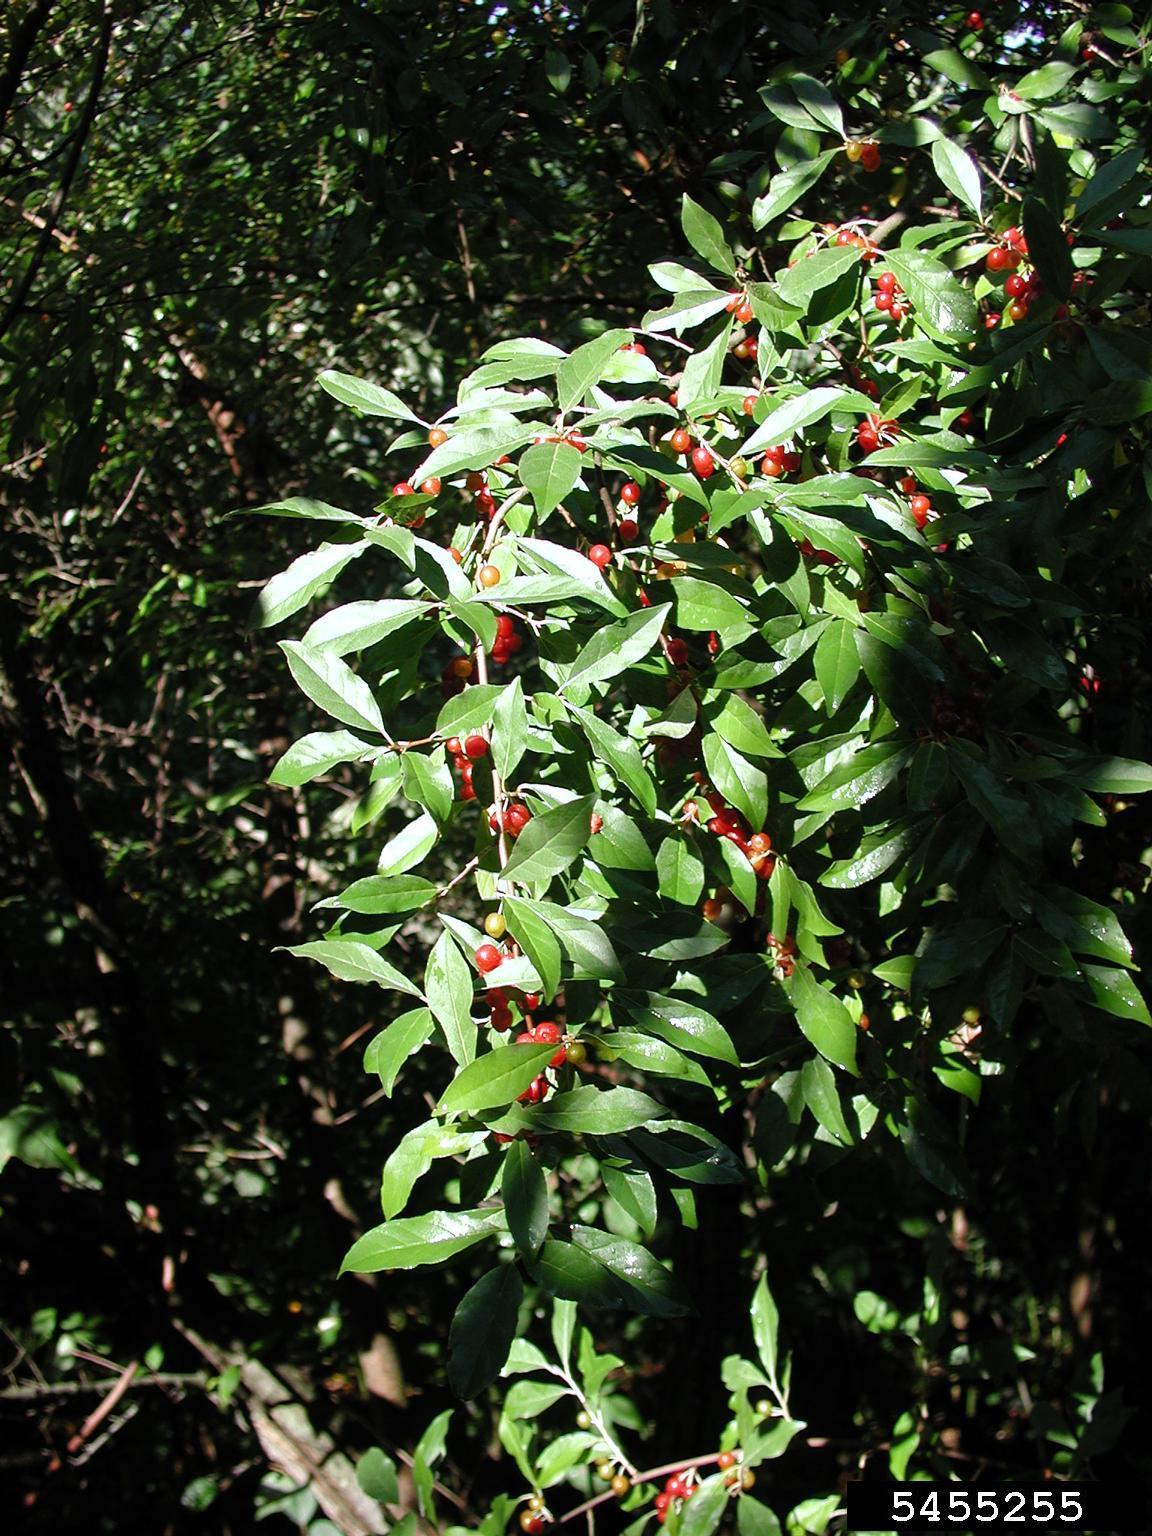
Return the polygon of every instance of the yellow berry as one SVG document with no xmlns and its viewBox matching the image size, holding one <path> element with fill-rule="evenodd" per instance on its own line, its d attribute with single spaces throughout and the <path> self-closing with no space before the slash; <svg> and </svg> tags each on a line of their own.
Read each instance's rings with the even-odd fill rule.
<svg viewBox="0 0 1152 1536">
<path fill-rule="evenodd" d="M 863 153 L 863 145 L 861 141 L 855 140 L 847 140 L 844 146 L 844 151 L 846 156 L 850 162 L 855 163 L 859 161 Z"/>
<path fill-rule="evenodd" d="M 495 912 L 487 915 L 484 921 L 484 928 L 489 937 L 499 939 L 504 935 L 506 928 L 506 921 L 502 914 Z"/>
</svg>

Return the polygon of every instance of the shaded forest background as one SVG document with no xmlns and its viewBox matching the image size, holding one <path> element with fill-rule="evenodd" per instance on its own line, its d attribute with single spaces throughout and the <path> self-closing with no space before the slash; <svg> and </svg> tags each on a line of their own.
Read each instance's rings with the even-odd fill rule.
<svg viewBox="0 0 1152 1536">
<path fill-rule="evenodd" d="M 744 214 L 764 120 L 756 91 L 782 61 L 824 64 L 849 45 L 894 103 L 905 91 L 892 45 L 920 8 L 686 3 L 482 6 L 446 3 L 190 4 L 17 0 L 9 7 L 0 88 L 0 445 L 4 530 L 0 548 L 0 850 L 4 931 L 0 1012 L 0 1318 L 3 1322 L 2 1495 L 26 1529 L 244 1530 L 282 1495 L 254 1429 L 269 1389 L 248 1359 L 286 1373 L 314 1428 L 348 1451 L 409 1446 L 435 1410 L 451 1402 L 441 1374 L 444 1333 L 467 1275 L 334 1280 L 348 1241 L 369 1222 L 392 1111 L 361 1073 L 362 1046 L 378 1019 L 373 996 L 323 980 L 274 949 L 311 936 L 308 908 L 368 851 L 371 821 L 352 795 L 327 820 L 305 796 L 267 788 L 269 767 L 309 722 L 272 646 L 246 629 L 254 589 L 292 556 L 293 530 L 230 512 L 297 493 L 365 510 L 394 479 L 377 424 L 357 422 L 314 386 L 326 366 L 386 382 L 431 415 L 493 339 L 530 333 L 575 345 L 583 316 L 624 324 L 648 307 L 647 263 L 682 254 L 681 194 Z M 1126 1472 L 1146 1465 L 1149 1388 L 1124 1345 L 1147 1331 L 1140 1183 L 1148 1164 L 1148 1121 L 1046 1100 L 1040 1061 L 1014 1118 L 1015 1139 L 973 1149 L 1001 1203 L 985 1215 L 998 1244 L 972 1308 L 1061 1345 L 1053 1402 L 1098 1395 L 1108 1358 L 1103 1417 Z M 782 1187 L 776 1220 L 793 1238 L 776 1271 L 807 1324 L 795 1347 L 804 1417 L 850 1442 L 905 1400 L 911 1379 L 927 1411 L 964 1419 L 964 1387 L 932 1378 L 918 1349 L 831 1328 L 814 1265 L 899 1295 L 912 1311 L 938 1196 L 908 1184 L 836 1190 L 845 1214 L 829 1223 L 803 1180 Z M 729 1348 L 743 1323 L 718 1252 L 713 1309 L 694 1337 L 645 1342 L 634 1393 L 670 1450 L 711 1432 L 721 1397 L 709 1387 L 669 1402 L 667 1363 Z M 476 1415 L 450 1457 L 462 1525 L 472 1523 L 493 1469 Z M 155 1373 L 56 1467 L 98 1397 L 85 1390 L 137 1360 Z M 1099 700 L 1100 735 L 1114 751 L 1144 756 L 1143 725 L 1119 689 Z M 1122 676 L 1139 620 L 1120 612 L 1098 666 Z M 1120 883 L 1143 890 L 1142 826 L 1123 831 Z M 800 1472 L 794 1498 L 835 1481 L 831 1451 Z M 1017 1360 L 987 1361 L 1005 1401 L 1020 1392 Z M 1076 8 L 1033 6 L 1038 27 Z M 1040 34 L 1013 40 L 1022 68 Z M 300 1526 L 290 1504 L 265 1530 Z"/>
</svg>

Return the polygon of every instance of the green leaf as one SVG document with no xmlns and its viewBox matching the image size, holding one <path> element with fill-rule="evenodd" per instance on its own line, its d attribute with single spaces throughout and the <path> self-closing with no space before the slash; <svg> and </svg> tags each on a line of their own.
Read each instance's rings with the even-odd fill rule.
<svg viewBox="0 0 1152 1536">
<path fill-rule="evenodd" d="M 506 1106 L 512 1103 L 544 1069 L 555 1050 L 556 1046 L 524 1045 L 503 1045 L 473 1060 L 460 1071 L 441 1097 L 437 1114 L 473 1114 Z"/>
<path fill-rule="evenodd" d="M 705 712 L 710 726 L 727 744 L 745 756 L 778 758 L 783 755 L 780 748 L 775 745 L 759 713 L 745 699 L 734 693 L 726 693 L 718 711 L 710 702 Z"/>
<path fill-rule="evenodd" d="M 735 1065 L 738 1061 L 736 1050 L 727 1031 L 714 1016 L 694 1002 L 678 997 L 648 992 L 641 1001 L 630 997 L 625 999 L 627 1011 L 639 1028 L 658 1037 L 687 1052 Z"/>
<path fill-rule="evenodd" d="M 506 1263 L 480 1278 L 463 1297 L 453 1318 L 449 1336 L 448 1380 L 454 1392 L 464 1400 L 474 1399 L 500 1375 L 516 1333 L 524 1289 L 516 1266 Z"/>
<path fill-rule="evenodd" d="M 508 1146 L 503 1163 L 502 1196 L 509 1229 L 519 1251 L 527 1258 L 533 1257 L 539 1250 L 547 1235 L 549 1226 L 548 1189 L 544 1173 L 526 1142 L 518 1140 Z"/>
<path fill-rule="evenodd" d="M 815 121 L 838 136 L 842 141 L 847 137 L 841 108 L 829 90 L 818 80 L 806 74 L 796 73 L 790 75 L 788 82 L 798 100 Z"/>
<path fill-rule="evenodd" d="M 747 819 L 753 831 L 762 829 L 767 813 L 767 779 L 763 771 L 751 763 L 713 731 L 704 737 L 703 752 L 709 778 L 719 793 Z"/>
<path fill-rule="evenodd" d="M 851 1146 L 855 1140 L 844 1118 L 833 1070 L 822 1058 L 816 1057 L 805 1062 L 801 1070 L 801 1088 L 806 1104 L 821 1127 L 843 1146 Z"/>
<path fill-rule="evenodd" d="M 370 1497 L 381 1503 L 394 1504 L 399 1502 L 399 1487 L 395 1463 L 379 1447 L 371 1447 L 356 1463 L 356 1476 L 361 1489 Z"/>
<path fill-rule="evenodd" d="M 589 840 L 594 797 L 583 796 L 536 815 L 519 835 L 502 875 L 526 886 L 545 885 L 566 869 L 579 857 Z"/>
<path fill-rule="evenodd" d="M 551 1002 L 559 987 L 561 971 L 561 949 L 551 929 L 540 916 L 536 909 L 537 905 L 516 897 L 504 897 L 503 910 L 509 931 L 521 946 L 540 976 L 545 1000 Z"/>
<path fill-rule="evenodd" d="M 424 1431 L 414 1449 L 412 1463 L 413 1480 L 416 1486 L 419 1511 L 430 1525 L 435 1522 L 433 1467 L 442 1459 L 446 1451 L 447 1430 L 453 1413 L 453 1409 L 447 1409 L 433 1419 Z M 413 1513 L 409 1512 L 392 1530 L 400 1536 L 416 1536 L 416 1521 Z"/>
<path fill-rule="evenodd" d="M 329 653 L 315 650 L 299 642 L 284 641 L 279 644 L 287 658 L 290 669 L 299 687 L 312 702 L 343 724 L 385 735 L 385 730 L 379 708 L 369 686 L 342 661 Z"/>
<path fill-rule="evenodd" d="M 755 1290 L 750 1311 L 754 1342 L 761 1362 L 769 1380 L 776 1379 L 778 1366 L 778 1335 L 779 1319 L 778 1310 L 767 1283 L 766 1274 L 762 1273 Z"/>
<path fill-rule="evenodd" d="M 281 787 L 296 787 L 312 781 L 333 767 L 346 762 L 362 762 L 376 757 L 379 750 L 347 732 L 312 732 L 293 743 L 278 761 L 268 779 L 269 784 Z"/>
<path fill-rule="evenodd" d="M 1029 260 L 1039 273 L 1047 289 L 1060 299 L 1066 299 L 1071 292 L 1074 269 L 1070 250 L 1060 222 L 1044 203 L 1032 196 L 1027 196 L 1023 202 L 1022 221 L 1028 244 Z"/>
<path fill-rule="evenodd" d="M 715 1474 L 704 1479 L 697 1487 L 693 1496 L 684 1507 L 679 1524 L 678 1536 L 712 1536 L 728 1507 L 729 1501 L 729 1490 L 723 1475 Z"/>
<path fill-rule="evenodd" d="M 836 282 L 847 273 L 859 268 L 860 254 L 858 248 L 833 246 L 804 257 L 781 275 L 778 286 L 780 298 L 807 311 L 813 294 Z"/>
<path fill-rule="evenodd" d="M 478 1211 L 434 1212 L 418 1217 L 402 1218 L 379 1225 L 363 1235 L 350 1249 L 343 1262 L 340 1273 L 373 1273 L 387 1270 L 410 1269 L 439 1262 L 475 1245 L 504 1227 L 503 1212 Z"/>
<path fill-rule="evenodd" d="M 536 444 L 528 448 L 522 455 L 517 466 L 520 479 L 529 491 L 541 522 L 555 509 L 574 488 L 581 475 L 583 456 L 577 448 L 566 442 Z"/>
<path fill-rule="evenodd" d="M 973 60 L 955 48 L 945 48 L 925 53 L 923 62 L 928 68 L 937 72 L 956 84 L 986 91 L 992 88 L 988 77 Z"/>
<path fill-rule="evenodd" d="M 437 715 L 436 734 L 446 738 L 480 728 L 489 723 L 496 701 L 505 690 L 501 684 L 477 684 L 466 687 L 461 694 L 448 700 Z"/>
<path fill-rule="evenodd" d="M 1025 798 L 1011 790 L 990 767 L 958 748 L 950 748 L 948 755 L 949 766 L 962 786 L 971 805 L 988 824 L 1004 845 L 1025 858 L 1038 857 L 1041 847 L 1040 830 Z"/>
<path fill-rule="evenodd" d="M 895 274 L 898 281 L 912 300 L 912 319 L 935 339 L 946 341 L 953 338 L 969 341 L 976 333 L 977 315 L 972 293 L 947 268 L 924 252 L 902 249 L 887 253 L 886 264 Z"/>
<path fill-rule="evenodd" d="M 623 980 L 623 973 L 613 944 L 601 924 L 577 912 L 543 900 L 534 902 L 535 913 L 555 932 L 572 964 L 574 978 L 594 980 L 602 984 Z"/>
<path fill-rule="evenodd" d="M 357 983 L 373 983 L 389 989 L 402 991 L 421 998 L 419 989 L 367 944 L 349 939 L 334 939 L 311 942 L 287 948 L 287 952 L 295 956 L 314 959 L 325 965 L 331 974 L 341 980 Z"/>
<path fill-rule="evenodd" d="M 569 578 L 579 593 L 598 606 L 618 615 L 626 613 L 626 607 L 607 584 L 599 568 L 578 551 L 546 540 L 520 536 L 516 545 L 522 566 L 527 565 L 546 575 L 560 575 Z M 511 583 L 500 589 L 500 602 L 510 604 L 513 600 Z M 522 593 L 517 586 L 515 602 L 523 601 Z"/>
<path fill-rule="evenodd" d="M 656 1191 L 651 1176 L 642 1170 L 618 1168 L 607 1163 L 601 1163 L 600 1172 L 606 1191 L 632 1218 L 646 1235 L 651 1235 L 655 1230 L 658 1214 Z"/>
<path fill-rule="evenodd" d="M 732 625 L 747 624 L 748 614 L 745 605 L 715 581 L 684 575 L 676 578 L 671 584 L 675 599 L 676 623 L 678 628 L 693 631 L 721 631 Z"/>
<path fill-rule="evenodd" d="M 378 858 L 378 872 L 383 875 L 398 875 L 404 873 L 423 860 L 435 845 L 439 835 L 436 822 L 430 814 L 424 812 L 405 825 L 401 831 L 385 845 Z"/>
<path fill-rule="evenodd" d="M 477 1030 L 471 1016 L 473 993 L 472 972 L 451 935 L 445 930 L 440 935 L 428 958 L 425 971 L 425 993 L 430 1011 L 443 1033 L 453 1058 L 463 1067 L 475 1058 Z"/>
<path fill-rule="evenodd" d="M 1096 1007 L 1116 1017 L 1152 1026 L 1152 1018 L 1144 999 L 1127 971 L 1092 965 L 1083 965 L 1081 973 Z"/>
<path fill-rule="evenodd" d="M 850 761 L 833 770 L 825 779 L 799 801 L 797 809 L 801 811 L 833 811 L 859 807 L 884 789 L 897 775 L 912 755 L 912 749 L 899 742 L 881 742 L 864 747 L 854 755 Z"/>
<path fill-rule="evenodd" d="M 819 883 L 831 889 L 855 889 L 885 872 L 901 858 L 911 853 L 925 837 L 927 830 L 926 824 L 921 821 L 884 827 L 868 834 L 862 840 L 856 853 L 849 857 L 835 862 L 820 876 Z"/>
<path fill-rule="evenodd" d="M 318 904 L 325 907 L 332 906 L 364 915 L 378 915 L 414 912 L 434 898 L 437 888 L 435 883 L 414 875 L 394 876 L 369 876 L 356 881 L 337 896 Z"/>
<path fill-rule="evenodd" d="M 519 764 L 527 747 L 528 737 L 528 720 L 521 681 L 518 676 L 501 693 L 497 699 L 492 712 L 493 727 L 491 739 L 491 747 L 494 764 L 502 779 L 507 782 Z"/>
<path fill-rule="evenodd" d="M 594 1257 L 570 1242 L 550 1238 L 544 1244 L 533 1270 L 533 1276 L 548 1295 L 596 1307 L 621 1306 L 623 1302 L 618 1282 Z"/>
<path fill-rule="evenodd" d="M 576 1134 L 613 1135 L 645 1126 L 666 1114 L 663 1106 L 639 1091 L 622 1087 L 603 1089 L 589 1084 L 568 1090 L 531 1109 L 517 1107 L 499 1123 L 498 1128 L 527 1129 L 535 1132 L 560 1131 Z M 541 1049 L 537 1047 L 510 1047 L 516 1052 Z"/>
<path fill-rule="evenodd" d="M 695 906 L 701 895 L 704 883 L 704 865 L 694 845 L 685 835 L 673 835 L 663 840 L 657 853 L 658 890 L 661 896 L 685 906 Z"/>
<path fill-rule="evenodd" d="M 934 166 L 940 179 L 952 194 L 979 220 L 982 216 L 982 188 L 979 168 L 975 160 L 956 144 L 945 136 L 932 141 L 931 152 Z"/>
<path fill-rule="evenodd" d="M 453 781 L 443 750 L 437 750 L 427 755 L 414 750 L 404 753 L 401 759 L 404 791 L 407 798 L 427 809 L 439 824 L 445 822 L 451 813 L 455 793 Z"/>
<path fill-rule="evenodd" d="M 822 633 L 815 648 L 814 663 L 816 677 L 824 697 L 829 715 L 835 714 L 851 690 L 860 672 L 861 665 L 856 643 L 854 627 L 846 620 L 834 619 Z"/>
<path fill-rule="evenodd" d="M 782 1536 L 782 1530 L 776 1515 L 768 1506 L 744 1493 L 739 1499 L 737 1505 L 737 1526 L 738 1536 Z"/>
<path fill-rule="evenodd" d="M 342 605 L 320 616 L 306 631 L 303 643 L 314 650 L 327 652 L 339 656 L 366 649 L 432 610 L 434 605 L 425 601 L 406 599 L 384 599 L 373 601 L 357 601 Z"/>
<path fill-rule="evenodd" d="M 804 1035 L 826 1059 L 851 1071 L 856 1071 L 857 1030 L 854 1022 L 842 1002 L 818 984 L 807 967 L 797 966 L 791 977 L 782 984 L 796 1012 L 797 1021 Z"/>
<path fill-rule="evenodd" d="M 295 519 L 327 521 L 363 526 L 366 520 L 357 514 L 311 498 L 294 497 L 253 508 L 244 508 L 230 516 L 247 515 L 262 515 Z"/>
<path fill-rule="evenodd" d="M 1068 773 L 1068 778 L 1077 785 L 1092 792 L 1127 796 L 1152 791 L 1152 766 L 1139 760 L 1116 757 L 1088 758 L 1080 760 Z"/>
<path fill-rule="evenodd" d="M 454 1126 L 446 1127 L 432 1121 L 413 1128 L 403 1136 L 386 1161 L 382 1174 L 381 1203 L 384 1216 L 389 1219 L 396 1216 L 404 1209 L 414 1185 L 432 1166 L 437 1158 L 449 1156 L 464 1156 L 488 1137 L 485 1130 L 465 1132 Z"/>
<path fill-rule="evenodd" d="M 630 792 L 648 816 L 652 816 L 656 811 L 657 795 L 655 783 L 644 763 L 639 747 L 632 741 L 614 730 L 591 711 L 577 707 L 565 700 L 570 715 L 577 720 L 584 731 L 595 755 L 610 767 L 619 782 Z"/>
<path fill-rule="evenodd" d="M 369 546 L 366 540 L 351 544 L 321 544 L 319 548 L 301 555 L 285 570 L 270 579 L 262 591 L 256 603 L 252 621 L 255 627 L 267 628 L 281 622 L 304 607 L 352 561 L 360 556 Z"/>
<path fill-rule="evenodd" d="M 752 210 L 752 225 L 757 232 L 791 207 L 820 179 L 839 151 L 833 148 L 811 159 L 802 161 L 773 177 L 766 192 L 755 200 Z"/>
<path fill-rule="evenodd" d="M 1053 60 L 1025 74 L 1014 83 L 1013 88 L 1016 95 L 1027 100 L 1041 100 L 1063 93 L 1077 72 L 1076 67 L 1069 63 Z"/>
<path fill-rule="evenodd" d="M 561 413 L 566 413 L 582 402 L 587 393 L 600 379 L 608 362 L 621 346 L 633 341 L 631 331 L 611 330 L 578 348 L 560 363 L 557 372 L 558 405 Z"/>
<path fill-rule="evenodd" d="M 393 393 L 363 379 L 333 370 L 325 370 L 318 377 L 318 382 L 327 393 L 342 403 L 352 406 L 363 414 L 405 420 L 421 425 L 421 419 L 413 412 Z"/>
<path fill-rule="evenodd" d="M 695 251 L 714 268 L 731 277 L 736 273 L 736 260 L 726 241 L 719 221 L 691 198 L 685 194 L 681 207 L 681 224 L 685 235 Z"/>
<path fill-rule="evenodd" d="M 572 70 L 568 59 L 564 53 L 554 48 L 546 48 L 545 53 L 545 73 L 554 90 L 561 94 L 567 90 L 571 80 Z"/>
<path fill-rule="evenodd" d="M 747 456 L 769 447 L 780 446 L 804 428 L 820 421 L 840 405 L 857 399 L 855 392 L 833 386 L 823 386 L 805 391 L 775 407 L 741 447 L 741 454 Z M 868 402 L 864 400 L 863 409 L 868 410 Z"/>
<path fill-rule="evenodd" d="M 560 691 L 564 692 L 579 684 L 585 686 L 613 678 L 645 657 L 657 643 L 670 609 L 670 604 L 660 604 L 647 609 L 639 609 L 617 623 L 600 628 L 572 663 Z"/>
<path fill-rule="evenodd" d="M 643 1315 L 662 1317 L 682 1316 L 691 1310 L 677 1298 L 672 1274 L 647 1250 L 623 1237 L 574 1223 L 570 1230 L 574 1244 L 594 1257 L 617 1281 L 624 1304 Z"/>
<path fill-rule="evenodd" d="M 365 1052 L 363 1065 L 366 1072 L 379 1074 L 385 1095 L 390 1096 L 398 1074 L 405 1062 L 431 1038 L 436 1025 L 428 1008 L 421 1007 L 402 1014 L 369 1044 Z"/>
</svg>

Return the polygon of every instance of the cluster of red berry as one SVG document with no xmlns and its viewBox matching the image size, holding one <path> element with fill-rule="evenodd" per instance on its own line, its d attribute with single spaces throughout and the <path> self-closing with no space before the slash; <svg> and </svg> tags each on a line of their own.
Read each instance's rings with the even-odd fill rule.
<svg viewBox="0 0 1152 1536">
<path fill-rule="evenodd" d="M 876 140 L 863 140 L 850 139 L 845 142 L 844 151 L 847 158 L 851 163 L 859 163 L 865 172 L 875 172 L 881 166 L 881 150 Z"/>
<path fill-rule="evenodd" d="M 781 444 L 767 448 L 761 461 L 760 468 L 762 474 L 769 478 L 778 478 L 788 473 L 793 473 L 801 469 L 802 459 L 800 452 L 786 450 Z"/>
<path fill-rule="evenodd" d="M 517 632 L 514 619 L 509 614 L 500 614 L 497 623 L 497 636 L 490 653 L 492 659 L 495 663 L 502 664 L 506 663 L 512 655 L 520 651 L 523 645 L 523 637 Z"/>
<path fill-rule="evenodd" d="M 488 754 L 489 748 L 488 739 L 476 731 L 465 738 L 451 737 L 446 740 L 445 746 L 455 768 L 460 772 L 461 778 L 460 800 L 470 800 L 476 798 L 472 780 L 474 764 Z"/>
<path fill-rule="evenodd" d="M 653 1502 L 657 1520 L 662 1525 L 666 1523 L 670 1506 L 682 1504 L 694 1494 L 697 1486 L 696 1475 L 693 1469 L 685 1469 L 673 1473 L 665 1482 L 663 1490 L 656 1495 Z"/>
<path fill-rule="evenodd" d="M 494 806 L 489 809 L 489 827 L 494 832 L 504 831 L 511 838 L 517 837 L 524 829 L 532 818 L 532 812 L 521 802 L 512 802 L 501 812 Z"/>
<path fill-rule="evenodd" d="M 886 270 L 879 273 L 875 280 L 875 289 L 874 306 L 878 312 L 889 314 L 892 319 L 898 322 L 906 316 L 910 307 L 904 295 L 904 291 L 892 271 Z"/>
<path fill-rule="evenodd" d="M 793 935 L 788 935 L 781 941 L 770 931 L 766 936 L 765 942 L 767 950 L 773 956 L 774 973 L 778 979 L 786 979 L 792 975 L 795 967 L 796 943 Z"/>
<path fill-rule="evenodd" d="M 881 446 L 894 443 L 900 431 L 900 421 L 882 418 L 878 415 L 870 413 L 856 428 L 857 443 L 862 451 L 869 454 L 875 451 Z"/>
<path fill-rule="evenodd" d="M 727 803 L 719 791 L 709 790 L 705 796 L 713 814 L 706 824 L 708 831 L 733 843 L 749 860 L 759 879 L 768 879 L 775 866 L 775 856 L 771 853 L 772 843 L 770 835 L 764 831 L 752 832 L 745 818 Z"/>
</svg>

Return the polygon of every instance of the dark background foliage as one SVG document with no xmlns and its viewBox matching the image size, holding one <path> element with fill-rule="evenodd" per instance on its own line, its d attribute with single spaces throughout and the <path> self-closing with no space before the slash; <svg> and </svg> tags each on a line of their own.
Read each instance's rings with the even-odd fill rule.
<svg viewBox="0 0 1152 1536">
<path fill-rule="evenodd" d="M 298 492 L 365 509 L 398 472 L 382 461 L 383 435 L 314 388 L 329 365 L 389 384 L 430 415 L 493 339 L 532 332 L 574 346 L 586 317 L 625 324 L 650 305 L 649 262 L 683 254 L 681 194 L 747 216 L 747 182 L 780 134 L 756 92 L 782 63 L 826 74 L 843 46 L 884 101 L 908 105 L 900 44 L 925 28 L 954 36 L 962 13 L 894 5 L 621 4 L 484 6 L 375 0 L 301 5 L 12 0 L 0 77 L 0 485 L 1 899 L 4 911 L 0 1042 L 3 1377 L 3 1498 L 24 1530 L 246 1530 L 271 1495 L 247 1385 L 215 1385 L 226 1357 L 283 1370 L 342 1449 L 410 1447 L 448 1394 L 441 1357 L 463 1273 L 334 1280 L 349 1239 L 373 1220 L 374 1186 L 394 1114 L 362 1077 L 360 1055 L 380 1005 L 273 950 L 314 935 L 306 911 L 363 858 L 351 775 L 340 812 L 326 820 L 319 798 L 266 788 L 269 767 L 311 720 L 284 680 L 278 652 L 246 629 L 253 591 L 298 548 L 285 526 L 227 513 Z M 956 1467 L 1024 1472 L 1049 1465 L 1042 1418 L 1094 1405 L 1107 1471 L 1147 1476 L 1150 1397 L 1135 1345 L 1147 1334 L 1148 1055 L 1096 1052 L 1090 1026 L 1072 1023 L 1052 1046 L 1033 1042 L 968 1127 L 973 1200 L 957 1201 L 879 1156 L 808 1164 L 756 1195 L 724 1194 L 701 1208 L 701 1230 L 669 1239 L 694 1270 L 698 1317 L 640 1332 L 635 1320 L 608 1318 L 600 1336 L 630 1362 L 628 1385 L 658 1458 L 708 1448 L 726 1411 L 716 1363 L 747 1336 L 747 1265 L 766 1250 L 792 1347 L 798 1411 L 828 1441 L 789 1460 L 770 1497 L 784 1509 L 925 1422 Z M 1089 725 L 1098 751 L 1147 756 L 1148 652 L 1139 616 L 1147 567 L 1124 566 L 1132 530 L 1123 527 L 1096 573 L 1102 617 L 1090 661 L 1103 684 Z M 1128 890 L 1128 935 L 1146 951 L 1146 824 L 1135 807 L 1083 837 L 1082 889 L 1101 901 Z M 484 1410 L 458 1416 L 445 1474 L 471 1525 L 506 1477 L 491 1461 Z M 68 1457 L 65 1446 L 100 1397 L 81 1388 L 135 1359 L 159 1372 Z M 1010 51 L 1021 71 L 1083 8 L 1036 5 L 984 12 L 993 32 L 1025 16 Z M 858 1292 L 877 1293 L 894 1309 L 890 1328 L 850 1321 Z M 1147 125 L 1146 75 L 1109 103 L 1116 116 Z M 847 194 L 834 178 L 823 214 L 838 219 Z M 950 1298 L 936 1318 L 925 1278 Z"/>
</svg>

